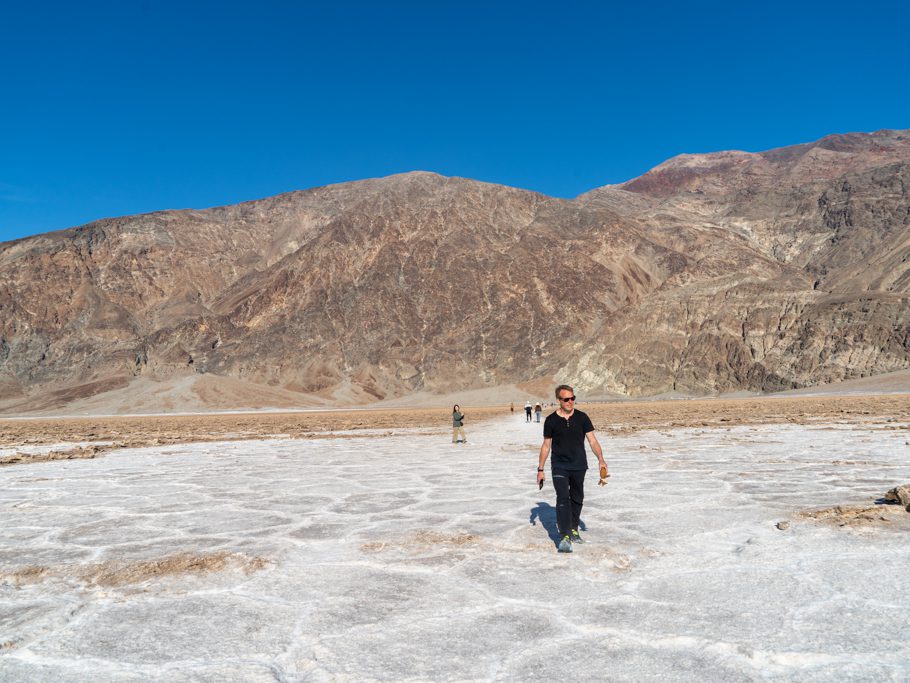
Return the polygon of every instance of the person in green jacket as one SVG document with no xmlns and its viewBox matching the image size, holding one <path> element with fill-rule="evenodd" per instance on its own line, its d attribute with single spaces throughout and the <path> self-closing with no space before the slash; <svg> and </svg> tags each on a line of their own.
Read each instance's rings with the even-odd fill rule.
<svg viewBox="0 0 910 683">
<path fill-rule="evenodd" d="M 453 417 L 453 428 L 452 443 L 458 443 L 460 436 L 460 441 L 466 444 L 467 442 L 466 436 L 463 425 L 465 415 L 460 411 L 460 407 L 456 404 L 453 408 L 452 419 Z"/>
</svg>

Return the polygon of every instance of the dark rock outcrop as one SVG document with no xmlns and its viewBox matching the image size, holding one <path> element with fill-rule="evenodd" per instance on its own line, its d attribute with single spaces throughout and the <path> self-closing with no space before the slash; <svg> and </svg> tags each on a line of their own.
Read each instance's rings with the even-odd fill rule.
<svg viewBox="0 0 910 683">
<path fill-rule="evenodd" d="M 888 491 L 884 496 L 884 500 L 891 502 L 896 502 L 904 506 L 907 511 L 910 512 L 910 484 L 905 484 L 907 485 L 898 486 Z"/>
</svg>

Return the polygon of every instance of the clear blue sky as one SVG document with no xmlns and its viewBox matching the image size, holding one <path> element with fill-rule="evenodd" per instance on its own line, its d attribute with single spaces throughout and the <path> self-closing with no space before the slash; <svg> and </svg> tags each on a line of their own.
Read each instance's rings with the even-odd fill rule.
<svg viewBox="0 0 910 683">
<path fill-rule="evenodd" d="M 201 208 L 263 197 L 290 190 L 415 170 L 427 170 L 531 189 L 568 198 L 592 188 L 633 178 L 675 154 L 737 149 L 756 151 L 813 140 L 830 133 L 910 127 L 907 44 L 910 9 L 902 2 L 546 2 L 448 1 L 305 2 L 180 0 L 47 2 L 4 2 L 0 29 L 0 241 L 80 224 L 99 218 L 171 208 Z"/>
</svg>

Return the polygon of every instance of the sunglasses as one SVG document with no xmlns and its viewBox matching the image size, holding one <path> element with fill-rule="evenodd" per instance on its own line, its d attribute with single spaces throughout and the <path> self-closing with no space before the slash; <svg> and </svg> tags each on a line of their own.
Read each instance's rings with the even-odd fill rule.
<svg viewBox="0 0 910 683">
<path fill-rule="evenodd" d="M 559 398 L 559 400 L 564 402 L 575 401 L 577 397 L 573 396 L 569 396 L 571 397 L 567 397 Z"/>
</svg>

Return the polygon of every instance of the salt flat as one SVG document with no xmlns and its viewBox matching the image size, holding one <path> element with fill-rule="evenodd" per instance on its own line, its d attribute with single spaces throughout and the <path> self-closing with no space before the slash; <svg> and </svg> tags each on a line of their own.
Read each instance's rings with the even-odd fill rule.
<svg viewBox="0 0 910 683">
<path fill-rule="evenodd" d="M 446 431 L 399 430 L 393 436 L 202 443 L 119 450 L 99 459 L 34 463 L 0 468 L 0 681 L 578 680 L 907 680 L 910 675 L 910 543 L 910 514 L 893 506 L 812 516 L 809 512 L 838 505 L 869 507 L 887 488 L 909 481 L 907 433 L 904 424 L 750 426 L 643 431 L 613 438 L 601 435 L 613 476 L 602 490 L 590 472 L 583 521 L 588 542 L 570 555 L 556 554 L 554 496 L 549 483 L 540 493 L 533 484 L 541 425 L 524 423 L 523 416 L 469 426 L 469 445 L 451 445 Z"/>
</svg>

